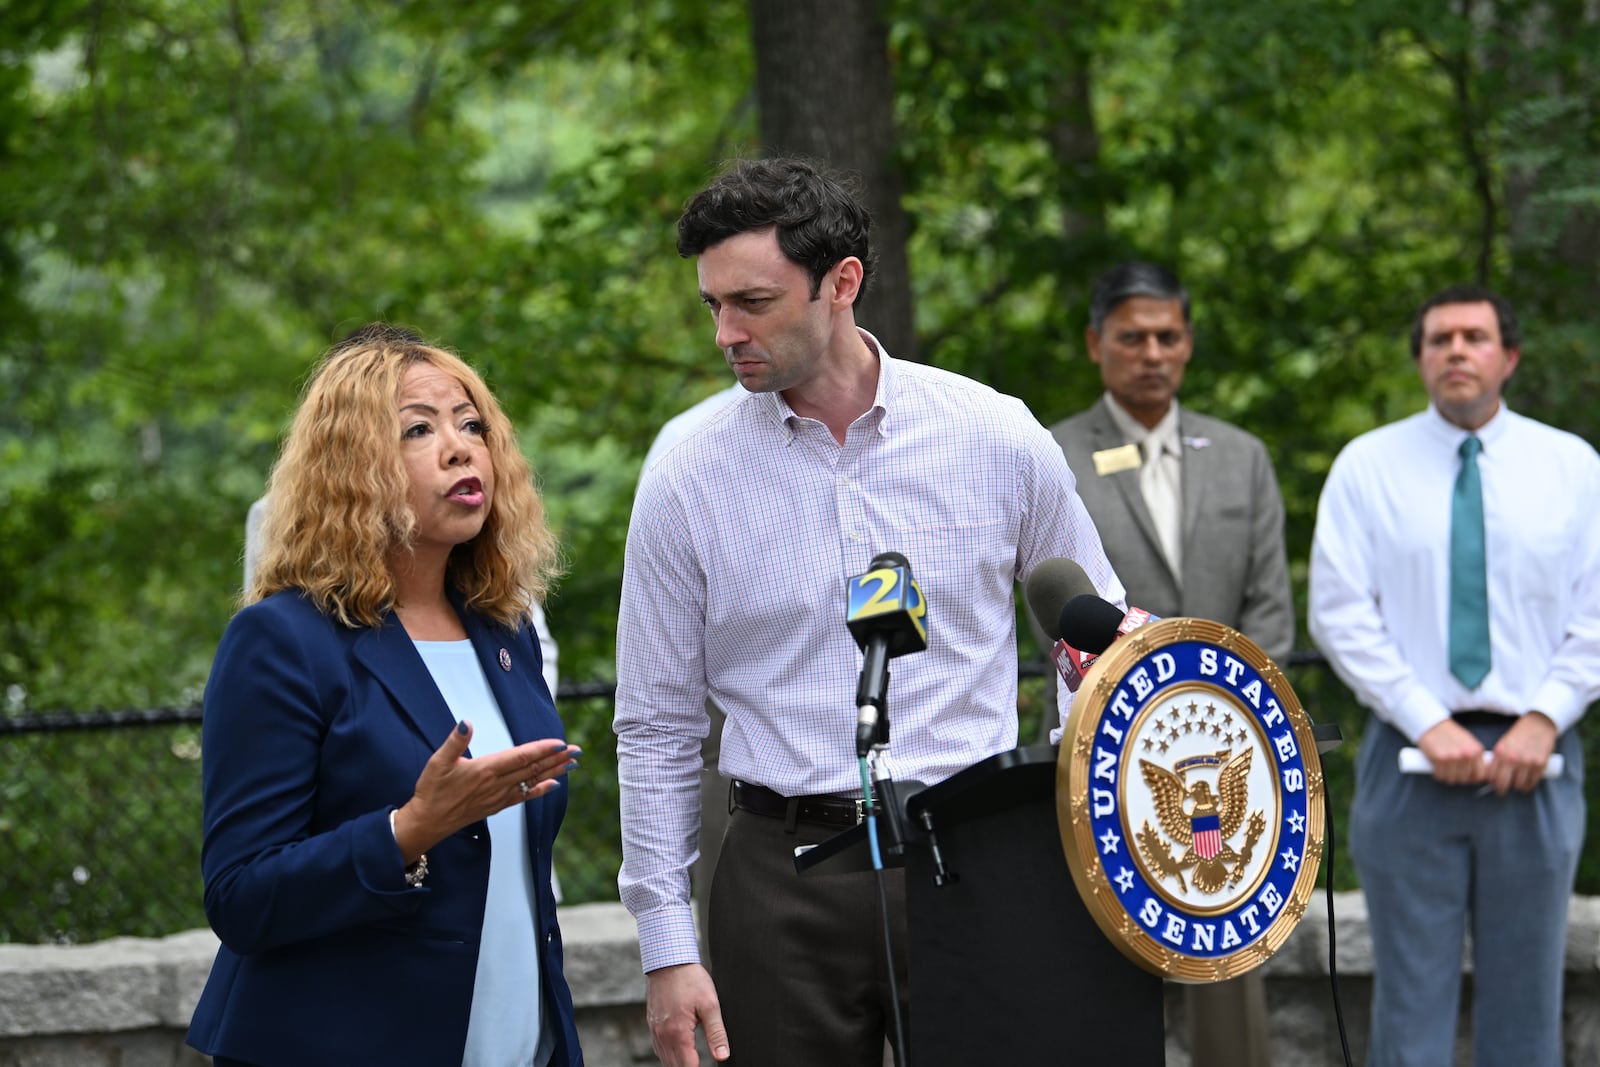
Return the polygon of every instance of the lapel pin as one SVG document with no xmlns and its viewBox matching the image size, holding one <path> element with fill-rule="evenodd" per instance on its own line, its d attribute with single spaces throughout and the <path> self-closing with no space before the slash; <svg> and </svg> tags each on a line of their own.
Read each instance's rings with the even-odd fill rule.
<svg viewBox="0 0 1600 1067">
<path fill-rule="evenodd" d="M 504 671 L 510 672 L 512 668 L 511 656 L 506 648 L 500 647 L 498 655 L 498 660 L 500 665 Z"/>
</svg>

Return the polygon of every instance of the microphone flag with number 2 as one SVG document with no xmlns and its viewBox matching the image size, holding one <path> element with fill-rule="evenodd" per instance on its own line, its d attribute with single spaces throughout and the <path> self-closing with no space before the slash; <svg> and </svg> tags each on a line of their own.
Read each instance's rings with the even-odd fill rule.
<svg viewBox="0 0 1600 1067">
<path fill-rule="evenodd" d="M 856 700 L 858 709 L 857 756 L 865 755 L 874 744 L 886 743 L 888 659 L 927 648 L 926 614 L 928 605 L 905 557 L 897 552 L 883 552 L 874 557 L 867 572 L 849 579 L 846 623 L 864 656 Z"/>
</svg>

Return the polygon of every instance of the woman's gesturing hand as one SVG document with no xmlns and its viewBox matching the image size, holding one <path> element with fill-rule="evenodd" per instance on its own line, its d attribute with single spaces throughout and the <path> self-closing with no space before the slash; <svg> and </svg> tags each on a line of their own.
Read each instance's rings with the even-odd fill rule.
<svg viewBox="0 0 1600 1067">
<path fill-rule="evenodd" d="M 411 863 L 434 844 L 462 828 L 513 805 L 540 797 L 558 787 L 557 779 L 575 766 L 580 749 L 557 738 L 533 741 L 478 758 L 464 758 L 473 733 L 469 722 L 463 720 L 429 759 L 417 781 L 412 798 L 395 812 L 394 833 L 407 863 Z"/>
</svg>

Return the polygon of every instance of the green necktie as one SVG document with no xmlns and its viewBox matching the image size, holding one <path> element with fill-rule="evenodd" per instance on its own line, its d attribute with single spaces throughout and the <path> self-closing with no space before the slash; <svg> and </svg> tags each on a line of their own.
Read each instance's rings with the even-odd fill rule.
<svg viewBox="0 0 1600 1067">
<path fill-rule="evenodd" d="M 1461 462 L 1452 497 L 1450 546 L 1449 663 L 1451 672 L 1467 689 L 1476 689 L 1488 673 L 1491 665 L 1484 521 L 1481 482 L 1477 458 L 1483 443 L 1475 436 L 1468 435 L 1459 447 Z"/>
</svg>

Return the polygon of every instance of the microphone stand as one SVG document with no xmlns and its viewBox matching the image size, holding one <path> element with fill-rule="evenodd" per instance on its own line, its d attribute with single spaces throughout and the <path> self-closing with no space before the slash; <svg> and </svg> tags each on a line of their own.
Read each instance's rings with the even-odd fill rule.
<svg viewBox="0 0 1600 1067">
<path fill-rule="evenodd" d="M 875 744 L 865 758 L 867 774 L 864 784 L 864 821 L 880 816 L 869 828 L 869 840 L 873 840 L 874 852 L 880 850 L 894 857 L 902 858 L 909 837 L 905 807 L 893 776 L 886 744 Z M 881 868 L 880 857 L 874 856 L 874 867 Z M 920 791 L 920 783 L 913 783 L 917 788 L 912 791 Z"/>
<path fill-rule="evenodd" d="M 905 843 L 904 810 L 897 798 L 887 753 L 888 735 L 887 699 L 882 702 L 882 716 L 876 720 L 876 737 L 873 745 L 859 760 L 863 784 L 863 816 L 882 919 L 886 971 L 889 979 L 895 1037 L 894 1050 L 897 1067 L 910 1067 L 910 1056 L 895 975 L 892 932 L 883 861 L 884 842 L 880 838 L 880 821 L 886 832 L 888 851 L 903 864 Z M 886 820 L 879 820 L 879 811 L 887 814 Z M 860 710 L 864 716 L 870 705 L 865 705 Z"/>
</svg>

